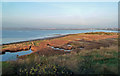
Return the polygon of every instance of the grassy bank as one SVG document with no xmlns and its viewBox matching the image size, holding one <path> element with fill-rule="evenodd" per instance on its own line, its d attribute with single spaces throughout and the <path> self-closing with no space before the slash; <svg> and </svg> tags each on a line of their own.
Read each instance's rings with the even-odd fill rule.
<svg viewBox="0 0 120 76">
<path fill-rule="evenodd" d="M 117 46 L 110 46 L 110 47 L 98 49 L 88 50 L 83 50 L 77 53 L 73 53 L 61 55 L 49 56 L 50 57 L 43 56 L 37 55 L 39 54 L 34 54 L 26 57 L 25 59 L 21 59 L 17 61 L 13 61 L 3 62 L 2 66 L 3 71 L 3 75 L 8 74 L 16 74 L 21 75 L 26 74 L 24 75 L 31 74 L 71 74 L 69 75 L 74 74 L 112 74 L 117 75 L 118 73 L 118 54 L 120 54 L 117 50 Z"/>
</svg>

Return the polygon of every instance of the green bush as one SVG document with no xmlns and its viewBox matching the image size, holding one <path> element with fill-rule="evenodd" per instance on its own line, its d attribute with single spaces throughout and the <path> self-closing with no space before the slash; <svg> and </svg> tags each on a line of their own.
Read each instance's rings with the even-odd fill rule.
<svg viewBox="0 0 120 76">
<path fill-rule="evenodd" d="M 73 73 L 64 67 L 58 66 L 60 65 L 48 64 L 37 63 L 32 66 L 28 68 L 27 67 L 19 68 L 19 70 L 18 74 L 20 75 L 24 75 L 24 74 L 28 75 L 41 74 L 52 74 L 54 75 L 65 74 L 69 75 L 68 74 L 70 75 L 73 74 Z"/>
</svg>

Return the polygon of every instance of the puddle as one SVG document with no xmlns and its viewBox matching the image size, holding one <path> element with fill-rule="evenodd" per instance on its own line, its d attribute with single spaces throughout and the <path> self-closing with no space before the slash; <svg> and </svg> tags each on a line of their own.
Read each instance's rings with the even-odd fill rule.
<svg viewBox="0 0 120 76">
<path fill-rule="evenodd" d="M 51 47 L 52 49 L 57 50 L 62 50 L 66 51 L 70 51 L 72 50 L 67 50 L 59 48 Z"/>
<path fill-rule="evenodd" d="M 50 47 L 55 50 L 60 50 L 69 51 L 73 51 L 71 50 L 67 50 L 60 48 L 56 48 L 52 46 L 51 47 L 48 43 L 47 45 L 49 47 Z"/>
<path fill-rule="evenodd" d="M 73 46 L 68 44 L 68 45 L 66 46 L 71 47 Z"/>
<path fill-rule="evenodd" d="M 47 46 L 55 50 L 61 50 L 68 51 L 72 51 L 74 49 L 68 50 L 60 48 L 57 47 L 57 48 L 49 45 L 48 43 Z M 73 46 L 69 44 L 66 46 L 71 47 Z M 81 50 L 85 48 L 83 47 L 79 47 L 80 50 L 81 48 Z"/>
<path fill-rule="evenodd" d="M 67 50 L 60 48 L 56 48 L 52 46 L 51 47 L 48 43 L 47 46 L 50 47 L 55 50 L 61 50 L 68 51 L 72 51 L 74 49 L 68 50 Z M 66 46 L 71 47 L 73 46 L 69 44 Z M 81 48 L 81 50 L 85 48 L 83 47 L 79 47 L 80 50 Z"/>
<path fill-rule="evenodd" d="M 31 49 L 27 51 L 12 52 L 7 52 L 4 54 L 0 55 L 0 59 L 1 57 L 0 61 L 6 61 L 17 60 L 17 58 L 18 60 L 17 55 L 20 56 L 29 54 L 33 52 Z"/>
</svg>

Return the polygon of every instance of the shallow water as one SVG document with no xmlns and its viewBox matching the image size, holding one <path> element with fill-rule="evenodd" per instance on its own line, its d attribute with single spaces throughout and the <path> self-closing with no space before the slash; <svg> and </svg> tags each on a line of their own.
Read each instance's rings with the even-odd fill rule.
<svg viewBox="0 0 120 76">
<path fill-rule="evenodd" d="M 26 51 L 13 52 L 7 52 L 4 54 L 0 55 L 1 60 L 0 61 L 6 61 L 17 60 L 18 59 L 17 56 L 18 54 L 20 56 L 32 53 L 32 52 L 31 48 L 30 50 Z"/>
</svg>

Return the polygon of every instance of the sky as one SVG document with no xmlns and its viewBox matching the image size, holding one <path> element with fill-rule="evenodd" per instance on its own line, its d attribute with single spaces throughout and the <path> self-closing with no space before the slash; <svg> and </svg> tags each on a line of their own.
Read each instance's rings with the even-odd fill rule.
<svg viewBox="0 0 120 76">
<path fill-rule="evenodd" d="M 55 28 L 59 29 L 66 28 L 104 28 L 117 27 L 118 25 L 118 3 L 116 2 L 3 2 L 2 5 L 2 24 L 3 28 L 41 28 L 39 29 Z"/>
<path fill-rule="evenodd" d="M 2 2 L 119 2 L 119 0 L 2 0 Z"/>
</svg>

